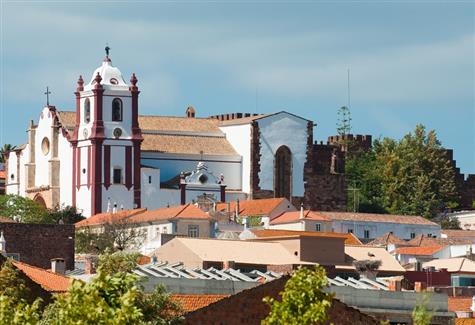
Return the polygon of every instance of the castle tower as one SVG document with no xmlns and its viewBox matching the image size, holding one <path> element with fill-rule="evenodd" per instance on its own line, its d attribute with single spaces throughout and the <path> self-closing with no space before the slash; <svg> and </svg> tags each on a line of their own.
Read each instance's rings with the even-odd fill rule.
<svg viewBox="0 0 475 325">
<path fill-rule="evenodd" d="M 76 95 L 76 120 L 75 129 L 71 143 L 73 147 L 73 205 L 82 210 L 85 216 L 93 215 L 107 210 L 107 204 L 109 200 L 128 209 L 140 207 L 140 144 L 143 139 L 138 123 L 138 94 L 137 79 L 133 73 L 130 86 L 125 82 L 119 69 L 112 66 L 107 47 L 106 56 L 101 66 L 95 70 L 89 83 L 85 84 L 80 75 Z"/>
</svg>

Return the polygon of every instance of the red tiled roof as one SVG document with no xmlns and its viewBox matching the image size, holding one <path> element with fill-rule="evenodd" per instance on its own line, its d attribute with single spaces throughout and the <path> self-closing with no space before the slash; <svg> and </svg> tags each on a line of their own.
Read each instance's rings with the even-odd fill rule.
<svg viewBox="0 0 475 325">
<path fill-rule="evenodd" d="M 448 310 L 453 312 L 460 311 L 470 311 L 470 308 L 472 304 L 472 297 L 450 297 L 449 295 L 448 300 Z"/>
<path fill-rule="evenodd" d="M 24 273 L 33 281 L 37 283 L 44 289 L 50 292 L 66 292 L 70 285 L 71 279 L 63 275 L 59 274 L 40 268 L 16 261 L 13 261 L 13 265 Z"/>
<path fill-rule="evenodd" d="M 390 244 L 405 245 L 409 245 L 408 242 L 388 232 L 381 236 L 368 243 L 369 246 L 385 245 Z"/>
<path fill-rule="evenodd" d="M 127 222 L 132 223 L 150 222 L 163 220 L 176 219 L 202 219 L 204 220 L 209 219 L 209 215 L 205 212 L 200 209 L 193 204 L 185 204 L 187 205 L 182 205 L 143 212 L 135 215 L 127 219 Z"/>
<path fill-rule="evenodd" d="M 285 212 L 280 215 L 272 220 L 269 224 L 277 224 L 292 223 L 297 221 L 300 220 L 300 211 L 288 211 L 290 212 Z M 317 214 L 314 212 L 310 210 L 304 210 L 304 219 L 306 220 L 325 221 L 329 222 L 332 221 L 328 218 L 322 215 Z"/>
<path fill-rule="evenodd" d="M 454 237 L 448 238 L 434 238 L 421 235 L 419 235 L 407 242 L 408 245 L 413 246 L 435 246 L 458 245 L 466 245 L 471 244 L 471 241 L 463 238 L 458 238 Z"/>
<path fill-rule="evenodd" d="M 0 223 L 17 223 L 14 220 L 9 218 L 0 216 Z"/>
<path fill-rule="evenodd" d="M 81 227 L 97 225 L 116 222 L 123 221 L 128 218 L 139 213 L 146 211 L 143 207 L 139 209 L 127 210 L 122 210 L 115 213 L 109 212 L 102 213 L 94 215 L 90 217 L 75 224 L 76 227 Z"/>
<path fill-rule="evenodd" d="M 272 198 L 270 199 L 265 199 L 247 200 L 239 201 L 239 214 L 245 216 L 266 216 L 272 213 L 273 210 L 279 206 L 283 202 L 287 200 L 284 198 Z M 226 203 L 218 203 L 216 207 L 216 211 L 220 211 L 222 212 L 226 211 L 228 204 Z M 230 212 L 234 212 L 236 209 L 236 201 L 231 201 L 233 202 L 229 202 L 230 206 Z"/>
<path fill-rule="evenodd" d="M 415 255 L 430 256 L 444 248 L 443 246 L 424 246 L 420 247 L 402 247 L 395 249 L 395 253 L 399 254 L 408 255 Z"/>
<path fill-rule="evenodd" d="M 382 222 L 392 223 L 407 224 L 420 224 L 437 226 L 439 225 L 420 216 L 401 215 L 379 214 L 365 213 L 343 212 L 315 211 L 316 213 L 327 217 L 332 220 L 342 220 L 359 221 Z"/>
<path fill-rule="evenodd" d="M 455 321 L 455 325 L 475 325 L 475 318 L 456 318 Z"/>
<path fill-rule="evenodd" d="M 201 308 L 205 307 L 222 299 L 229 297 L 229 295 L 218 295 L 196 294 L 174 294 L 170 297 L 173 301 L 181 305 L 182 308 L 185 313 L 191 312 Z"/>
<path fill-rule="evenodd" d="M 325 237 L 336 237 L 345 238 L 345 245 L 362 245 L 361 241 L 352 234 L 345 234 L 329 232 L 323 232 L 301 231 L 286 230 L 274 229 L 265 229 L 255 230 L 251 229 L 252 232 L 259 238 L 277 237 L 292 236 L 302 236 Z"/>
<path fill-rule="evenodd" d="M 475 230 L 441 230 L 441 233 L 447 235 L 448 238 L 458 237 L 459 238 L 474 238 L 475 240 Z"/>
</svg>

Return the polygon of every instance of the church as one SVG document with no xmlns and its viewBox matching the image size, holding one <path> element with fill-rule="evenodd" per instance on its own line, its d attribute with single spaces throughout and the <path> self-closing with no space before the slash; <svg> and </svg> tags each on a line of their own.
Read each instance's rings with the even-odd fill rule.
<svg viewBox="0 0 475 325">
<path fill-rule="evenodd" d="M 56 206 L 74 206 L 86 216 L 116 209 L 130 209 L 142 207 L 150 209 L 192 202 L 204 196 L 218 202 L 275 197 L 285 197 L 295 204 L 303 203 L 310 208 L 326 210 L 344 209 L 346 204 L 346 185 L 342 168 L 341 150 L 334 144 L 313 143 L 314 122 L 284 111 L 271 114 L 232 113 L 200 118 L 192 106 L 185 109 L 183 115 L 177 117 L 140 115 L 138 78 L 133 74 L 127 82 L 118 68 L 113 66 L 108 52 L 101 65 L 96 69 L 89 80 L 78 79 L 75 93 L 76 111 L 62 111 L 49 104 L 40 111 L 38 122 L 29 122 L 27 142 L 8 154 L 6 166 L 6 193 L 28 197 L 49 208 Z M 358 136 L 360 141 L 372 143 L 370 137 Z"/>
</svg>

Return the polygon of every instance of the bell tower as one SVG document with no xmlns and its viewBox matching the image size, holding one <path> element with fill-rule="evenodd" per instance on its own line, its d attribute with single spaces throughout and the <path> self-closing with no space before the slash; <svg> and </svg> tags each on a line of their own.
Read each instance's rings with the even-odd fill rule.
<svg viewBox="0 0 475 325">
<path fill-rule="evenodd" d="M 107 210 L 107 202 L 111 201 L 127 209 L 132 209 L 140 206 L 140 145 L 143 139 L 138 122 L 138 96 L 137 77 L 133 74 L 128 85 L 125 81 L 119 69 L 113 66 L 109 54 L 110 47 L 106 47 L 106 55 L 100 67 L 95 70 L 89 83 L 85 84 L 80 75 L 76 92 L 76 121 L 74 133 L 71 141 L 73 148 L 73 203 L 77 208 L 82 209 L 84 215 L 90 216 Z"/>
</svg>

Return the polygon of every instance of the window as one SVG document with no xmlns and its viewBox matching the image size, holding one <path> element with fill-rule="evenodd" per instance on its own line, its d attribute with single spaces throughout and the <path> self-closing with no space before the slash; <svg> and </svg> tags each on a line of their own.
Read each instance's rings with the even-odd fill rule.
<svg viewBox="0 0 475 325">
<path fill-rule="evenodd" d="M 410 233 L 410 238 L 413 239 L 417 236 L 416 235 L 415 233 Z"/>
<path fill-rule="evenodd" d="M 119 98 L 115 98 L 112 103 L 112 121 L 122 121 L 122 102 Z"/>
<path fill-rule="evenodd" d="M 348 232 L 349 233 L 353 233 L 353 229 L 348 229 L 347 233 Z"/>
<path fill-rule="evenodd" d="M 199 237 L 199 226 L 195 225 L 188 225 L 188 237 Z"/>
<path fill-rule="evenodd" d="M 152 182 L 152 177 L 150 176 L 148 176 L 148 183 L 151 184 Z"/>
<path fill-rule="evenodd" d="M 88 98 L 86 98 L 84 105 L 84 123 L 89 123 L 90 121 L 90 102 Z"/>
<path fill-rule="evenodd" d="M 160 232 L 160 227 L 156 227 L 155 230 L 155 237 L 160 237 L 161 231 Z"/>
<path fill-rule="evenodd" d="M 162 231 L 162 233 L 167 234 L 168 234 L 168 227 L 165 226 Z"/>
<path fill-rule="evenodd" d="M 426 237 L 432 238 L 432 234 L 430 233 L 426 235 L 428 236 Z"/>
<path fill-rule="evenodd" d="M 121 184 L 122 182 L 122 169 L 120 168 L 114 168 L 113 171 L 113 183 L 116 184 Z"/>
<path fill-rule="evenodd" d="M 365 239 L 369 239 L 370 237 L 370 231 L 368 230 L 364 230 L 364 237 Z"/>
<path fill-rule="evenodd" d="M 321 231 L 321 224 L 319 223 L 318 222 L 315 226 L 315 230 L 317 231 Z"/>
</svg>

